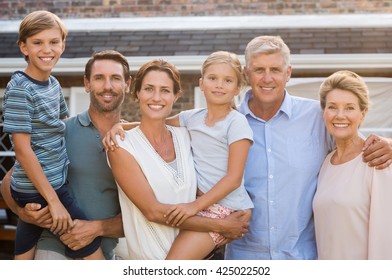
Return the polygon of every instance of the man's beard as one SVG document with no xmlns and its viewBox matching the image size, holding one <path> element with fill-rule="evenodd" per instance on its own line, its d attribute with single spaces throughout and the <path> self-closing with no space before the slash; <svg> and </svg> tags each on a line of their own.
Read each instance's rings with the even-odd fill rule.
<svg viewBox="0 0 392 280">
<path fill-rule="evenodd" d="M 109 93 L 113 96 L 113 101 L 108 103 L 102 102 L 97 98 L 96 97 L 97 95 L 100 96 L 104 95 L 107 92 L 104 92 L 97 94 L 90 92 L 91 96 L 91 101 L 94 107 L 95 108 L 100 112 L 110 112 L 115 111 L 121 107 L 122 100 L 121 98 L 117 98 L 121 95 L 119 94 L 115 94 L 112 92 Z"/>
</svg>

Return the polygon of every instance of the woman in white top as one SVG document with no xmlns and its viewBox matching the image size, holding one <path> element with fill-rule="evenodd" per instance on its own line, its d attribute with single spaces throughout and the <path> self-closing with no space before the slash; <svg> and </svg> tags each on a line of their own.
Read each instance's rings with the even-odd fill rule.
<svg viewBox="0 0 392 280">
<path fill-rule="evenodd" d="M 326 126 L 329 132 L 334 136 L 336 143 L 336 150 L 332 151 L 326 158 L 321 169 L 318 180 L 318 186 L 313 203 L 317 247 L 319 259 L 392 259 L 392 224 L 390 220 L 390 214 L 392 210 L 392 167 L 388 167 L 382 170 L 377 170 L 363 162 L 362 155 L 364 140 L 360 135 L 358 130 L 366 115 L 369 105 L 368 89 L 362 78 L 350 71 L 338 71 L 326 79 L 320 87 L 320 101 Z"/>
<path fill-rule="evenodd" d="M 171 64 L 163 60 L 153 60 L 142 65 L 134 78 L 132 94 L 139 100 L 141 115 L 141 121 L 139 126 L 125 133 L 125 141 L 117 141 L 121 148 L 108 151 L 108 160 L 119 188 L 119 195 L 125 235 L 130 259 L 164 259 L 179 231 L 178 228 L 166 225 L 166 219 L 164 215 L 174 204 L 194 201 L 196 194 L 196 178 L 190 146 L 190 139 L 186 129 L 167 126 L 165 120 L 171 112 L 173 104 L 178 98 L 181 91 L 180 84 L 180 75 L 177 69 Z M 182 228 L 194 230 L 206 231 L 217 230 L 238 239 L 244 232 L 244 223 L 238 220 L 228 220 L 224 223 L 218 223 L 214 220 L 195 216 L 188 219 L 183 223 Z"/>
</svg>

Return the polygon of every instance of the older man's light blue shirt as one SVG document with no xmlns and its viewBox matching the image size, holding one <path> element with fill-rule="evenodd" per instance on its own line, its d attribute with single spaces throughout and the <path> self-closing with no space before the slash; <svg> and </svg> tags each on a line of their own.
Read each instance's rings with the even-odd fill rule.
<svg viewBox="0 0 392 280">
<path fill-rule="evenodd" d="M 286 92 L 284 100 L 277 114 L 267 122 L 255 116 L 248 107 L 248 102 L 252 97 L 252 92 L 248 91 L 243 102 L 238 110 L 245 115 L 253 131 L 254 137 L 254 143 L 250 149 L 245 172 L 245 186 L 254 204 L 249 232 L 244 237 L 229 244 L 226 249 L 226 259 L 317 259 L 317 254 L 312 209 L 312 201 L 316 188 L 319 169 L 332 144 L 331 138 L 327 132 L 323 121 L 321 108 L 318 101 L 291 96 Z"/>
</svg>

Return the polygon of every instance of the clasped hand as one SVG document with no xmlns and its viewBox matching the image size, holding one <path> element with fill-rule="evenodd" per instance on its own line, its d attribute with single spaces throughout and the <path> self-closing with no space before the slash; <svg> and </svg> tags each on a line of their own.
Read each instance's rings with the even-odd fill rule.
<svg viewBox="0 0 392 280">
<path fill-rule="evenodd" d="M 181 204 L 176 204 L 171 207 L 164 215 L 165 218 L 167 218 L 166 223 L 174 227 L 178 227 L 179 226 L 188 218 L 197 214 L 199 210 L 195 208 L 192 203 L 183 203 Z"/>
</svg>

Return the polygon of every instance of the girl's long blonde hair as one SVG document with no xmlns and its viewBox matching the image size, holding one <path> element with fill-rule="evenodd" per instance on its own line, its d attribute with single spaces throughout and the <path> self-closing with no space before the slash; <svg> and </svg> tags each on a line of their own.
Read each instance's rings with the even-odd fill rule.
<svg viewBox="0 0 392 280">
<path fill-rule="evenodd" d="M 241 90 L 247 85 L 246 81 L 244 77 L 243 70 L 241 63 L 237 55 L 234 53 L 226 51 L 218 51 L 210 54 L 206 59 L 202 65 L 201 72 L 201 78 L 203 78 L 206 71 L 209 66 L 217 64 L 225 63 L 231 66 L 232 68 L 235 72 L 237 79 L 237 85 L 240 89 Z M 231 105 L 233 109 L 236 109 L 236 106 L 234 100 L 233 100 Z"/>
</svg>

